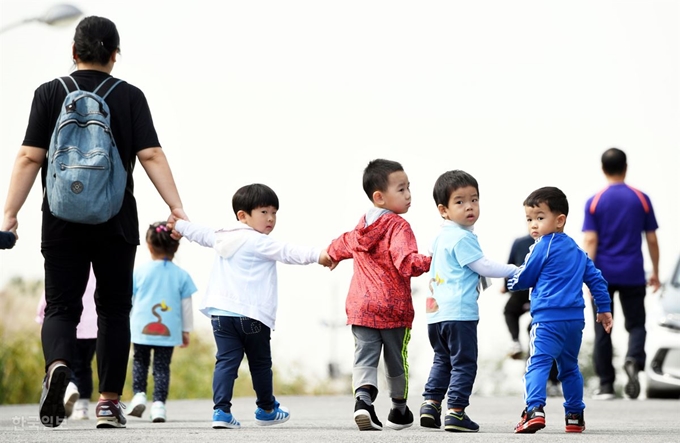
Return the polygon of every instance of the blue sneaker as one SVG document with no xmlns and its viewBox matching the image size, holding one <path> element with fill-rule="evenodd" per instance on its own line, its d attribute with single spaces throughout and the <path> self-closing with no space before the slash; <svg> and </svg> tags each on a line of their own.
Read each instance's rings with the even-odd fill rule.
<svg viewBox="0 0 680 443">
<path fill-rule="evenodd" d="M 215 409 L 213 413 L 213 418 L 212 427 L 215 429 L 236 429 L 241 427 L 240 423 L 235 419 L 231 413 L 227 413 L 219 409 Z"/>
<path fill-rule="evenodd" d="M 420 425 L 423 427 L 434 428 L 439 429 L 441 426 L 441 404 L 426 401 L 422 403 L 420 410 Z"/>
<path fill-rule="evenodd" d="M 452 432 L 478 432 L 479 428 L 479 425 L 470 419 L 464 411 L 457 412 L 449 411 L 445 417 L 445 430 Z"/>
<path fill-rule="evenodd" d="M 289 420 L 290 416 L 290 412 L 287 408 L 280 406 L 279 402 L 275 402 L 274 408 L 271 412 L 267 412 L 261 408 L 258 407 L 255 412 L 255 416 L 256 424 L 263 426 L 267 426 L 279 424 L 283 423 Z"/>
</svg>

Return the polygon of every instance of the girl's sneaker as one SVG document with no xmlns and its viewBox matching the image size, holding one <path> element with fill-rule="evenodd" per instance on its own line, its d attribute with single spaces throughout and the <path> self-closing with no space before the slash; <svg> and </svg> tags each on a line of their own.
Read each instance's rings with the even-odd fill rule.
<svg viewBox="0 0 680 443">
<path fill-rule="evenodd" d="M 74 404 L 73 412 L 70 418 L 72 420 L 85 420 L 89 419 L 88 413 L 89 401 L 88 399 L 80 399 Z"/>
<path fill-rule="evenodd" d="M 289 410 L 287 408 L 283 407 L 276 401 L 274 408 L 271 412 L 267 412 L 261 408 L 258 407 L 255 412 L 255 416 L 256 424 L 262 426 L 266 426 L 278 424 L 283 423 L 289 420 L 290 416 Z"/>
<path fill-rule="evenodd" d="M 152 422 L 157 423 L 161 423 L 166 421 L 166 407 L 164 402 L 158 401 L 154 401 L 151 407 L 150 414 L 150 418 Z"/>
<path fill-rule="evenodd" d="M 65 414 L 67 418 L 71 417 L 75 403 L 79 400 L 79 392 L 77 386 L 73 382 L 69 382 L 66 388 L 64 398 L 64 402 Z"/>
<path fill-rule="evenodd" d="M 147 400 L 146 394 L 143 392 L 137 392 L 134 396 L 129 406 L 130 411 L 128 413 L 129 416 L 139 417 L 141 418 L 146 408 L 146 404 Z"/>
</svg>

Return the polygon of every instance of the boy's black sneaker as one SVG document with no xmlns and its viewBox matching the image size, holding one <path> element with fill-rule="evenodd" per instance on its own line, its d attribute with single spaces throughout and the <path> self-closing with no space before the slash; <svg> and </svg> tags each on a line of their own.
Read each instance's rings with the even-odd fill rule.
<svg viewBox="0 0 680 443">
<path fill-rule="evenodd" d="M 382 430 L 382 424 L 376 416 L 374 406 L 366 404 L 363 400 L 357 399 L 356 400 L 354 411 L 354 418 L 355 422 L 361 431 Z"/>
<path fill-rule="evenodd" d="M 514 432 L 517 433 L 533 433 L 545 427 L 545 415 L 543 407 L 539 406 L 527 411 L 526 407 L 522 413 L 520 422 L 516 426 Z"/>
<path fill-rule="evenodd" d="M 627 375 L 629 379 L 625 386 L 624 390 L 627 396 L 632 399 L 637 399 L 640 393 L 640 385 L 638 375 L 638 370 L 637 365 L 635 361 L 631 359 L 627 359 L 625 363 L 623 368 Z"/>
<path fill-rule="evenodd" d="M 565 417 L 565 432 L 570 433 L 580 433 L 584 431 L 586 427 L 585 426 L 584 416 L 583 413 L 568 413 Z"/>
<path fill-rule="evenodd" d="M 420 408 L 420 425 L 423 427 L 434 428 L 439 429 L 441 426 L 441 405 L 429 402 L 425 401 L 427 402 L 423 402 Z"/>
<path fill-rule="evenodd" d="M 464 411 L 460 411 L 459 413 L 450 411 L 446 414 L 445 419 L 445 430 L 452 432 L 478 432 L 479 428 L 479 425 L 471 420 Z"/>
<path fill-rule="evenodd" d="M 399 430 L 413 426 L 414 419 L 413 415 L 407 405 L 404 414 L 398 409 L 392 408 L 388 416 L 388 420 L 386 426 L 392 429 Z"/>
</svg>

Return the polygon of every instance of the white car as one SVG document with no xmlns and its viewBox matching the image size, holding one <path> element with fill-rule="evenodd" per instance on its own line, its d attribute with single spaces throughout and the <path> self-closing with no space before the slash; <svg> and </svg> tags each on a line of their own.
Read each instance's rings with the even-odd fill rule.
<svg viewBox="0 0 680 443">
<path fill-rule="evenodd" d="M 646 394 L 647 398 L 680 398 L 680 257 L 673 271 L 671 279 L 664 284 L 655 310 L 652 314 L 654 322 L 648 333 L 647 340 L 647 354 L 649 359 L 647 363 L 645 372 L 647 377 Z"/>
</svg>

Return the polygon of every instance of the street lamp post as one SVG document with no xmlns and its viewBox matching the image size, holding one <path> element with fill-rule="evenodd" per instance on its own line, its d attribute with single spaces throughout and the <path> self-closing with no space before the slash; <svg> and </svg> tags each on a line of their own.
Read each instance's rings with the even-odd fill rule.
<svg viewBox="0 0 680 443">
<path fill-rule="evenodd" d="M 29 18 L 4 26 L 0 30 L 0 34 L 24 24 L 32 22 L 38 22 L 53 26 L 57 26 L 67 24 L 78 18 L 83 14 L 81 10 L 74 5 L 66 4 L 60 4 L 52 7 L 46 11 L 46 13 L 41 16 Z"/>
</svg>

